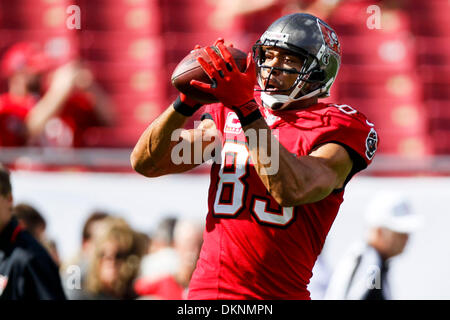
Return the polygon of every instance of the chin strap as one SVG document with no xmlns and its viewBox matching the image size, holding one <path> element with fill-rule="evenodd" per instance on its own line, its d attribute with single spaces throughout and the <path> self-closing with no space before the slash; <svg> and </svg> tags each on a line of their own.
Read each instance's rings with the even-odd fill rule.
<svg viewBox="0 0 450 320">
<path fill-rule="evenodd" d="M 311 92 L 296 99 L 292 98 L 292 94 L 288 96 L 289 95 L 270 95 L 265 92 L 261 92 L 261 99 L 265 106 L 271 109 L 278 110 L 283 108 L 280 107 L 289 102 L 295 101 L 299 101 L 307 99 L 321 94 L 327 91 L 328 86 L 335 80 L 332 77 L 325 85 Z M 275 107 L 279 103 L 281 106 Z"/>
<path fill-rule="evenodd" d="M 265 92 L 261 92 L 261 99 L 264 105 L 269 108 L 272 109 L 277 109 L 279 108 L 274 108 L 275 105 L 280 104 L 282 105 L 292 100 L 286 95 L 270 95 Z"/>
</svg>

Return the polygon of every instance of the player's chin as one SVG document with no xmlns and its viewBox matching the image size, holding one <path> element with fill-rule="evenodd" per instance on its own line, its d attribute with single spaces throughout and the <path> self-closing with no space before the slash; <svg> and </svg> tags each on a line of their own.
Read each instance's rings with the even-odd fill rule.
<svg viewBox="0 0 450 320">
<path fill-rule="evenodd" d="M 269 95 L 278 95 L 283 94 L 281 95 L 286 95 L 287 91 L 283 89 L 277 88 L 271 88 L 265 91 L 265 93 Z"/>
</svg>

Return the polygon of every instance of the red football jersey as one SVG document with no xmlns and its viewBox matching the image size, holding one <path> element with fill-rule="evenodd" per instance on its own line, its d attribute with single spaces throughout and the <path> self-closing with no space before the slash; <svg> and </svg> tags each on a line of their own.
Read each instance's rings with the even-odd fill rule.
<svg viewBox="0 0 450 320">
<path fill-rule="evenodd" d="M 27 142 L 27 130 L 25 120 L 28 113 L 36 102 L 36 100 L 33 96 L 21 97 L 13 97 L 8 93 L 0 95 L 0 146 L 9 147 L 25 146 Z"/>
<path fill-rule="evenodd" d="M 223 136 L 223 146 L 220 163 L 214 163 L 212 167 L 204 243 L 189 288 L 189 299 L 311 299 L 307 288 L 316 259 L 320 252 L 343 199 L 344 190 L 336 190 L 319 202 L 287 208 L 279 206 L 266 189 L 252 165 L 241 126 L 236 114 L 230 109 L 217 104 L 206 108 Z M 298 157 L 310 154 L 315 147 L 332 142 L 344 146 L 352 157 L 354 164 L 350 177 L 370 164 L 375 153 L 378 141 L 378 137 L 373 125 L 360 113 L 350 106 L 319 103 L 304 109 L 272 111 L 260 108 L 267 122 L 282 145 Z"/>
</svg>

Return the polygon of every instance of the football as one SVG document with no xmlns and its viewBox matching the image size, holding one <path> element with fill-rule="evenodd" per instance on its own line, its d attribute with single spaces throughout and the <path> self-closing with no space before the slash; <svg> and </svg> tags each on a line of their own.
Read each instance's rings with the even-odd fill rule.
<svg viewBox="0 0 450 320">
<path fill-rule="evenodd" d="M 196 80 L 210 84 L 212 83 L 209 77 L 203 70 L 196 58 L 201 57 L 208 63 L 212 64 L 211 60 L 208 55 L 204 47 L 203 48 L 192 50 L 176 67 L 171 77 L 171 82 L 176 89 L 189 97 L 197 101 L 205 104 L 218 102 L 217 98 L 213 95 L 204 92 L 190 85 L 190 80 Z M 226 47 L 232 55 L 238 67 L 241 72 L 245 71 L 246 65 L 247 53 L 233 47 Z M 214 49 L 220 56 L 220 52 L 217 47 L 212 46 L 211 48 Z"/>
</svg>

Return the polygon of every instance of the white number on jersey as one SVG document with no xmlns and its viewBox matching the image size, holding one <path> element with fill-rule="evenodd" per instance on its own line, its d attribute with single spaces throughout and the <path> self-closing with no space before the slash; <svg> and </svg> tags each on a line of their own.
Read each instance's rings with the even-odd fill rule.
<svg viewBox="0 0 450 320">
<path fill-rule="evenodd" d="M 222 150 L 222 161 L 221 168 L 219 172 L 219 181 L 214 204 L 214 215 L 219 216 L 236 217 L 245 206 L 245 200 L 247 193 L 247 186 L 243 180 L 247 173 L 247 164 L 249 160 L 249 153 L 246 145 L 232 142 L 226 142 Z M 256 197 L 253 200 L 249 209 L 256 218 L 259 223 L 277 226 L 285 226 L 291 222 L 294 218 L 294 207 L 282 207 L 276 204 L 277 209 L 271 209 L 269 206 L 270 202 L 270 198 Z"/>
</svg>

